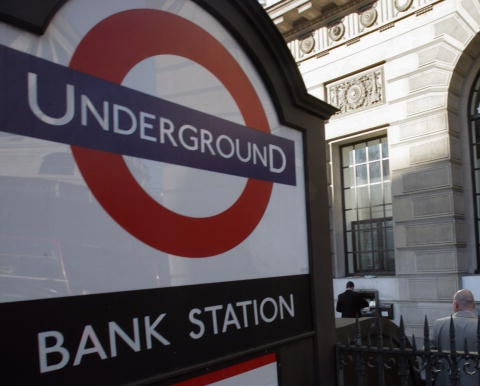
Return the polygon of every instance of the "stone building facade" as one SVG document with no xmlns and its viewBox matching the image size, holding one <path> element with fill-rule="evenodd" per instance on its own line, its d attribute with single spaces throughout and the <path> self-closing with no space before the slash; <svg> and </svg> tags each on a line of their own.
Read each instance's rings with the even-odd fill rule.
<svg viewBox="0 0 480 386">
<path fill-rule="evenodd" d="M 331 244 L 335 295 L 344 290 L 346 280 L 354 280 L 357 288 L 378 290 L 380 302 L 394 304 L 394 319 L 398 322 L 400 314 L 411 333 L 421 337 L 425 315 L 431 320 L 450 313 L 452 294 L 461 287 L 471 288 L 480 301 L 479 251 L 480 205 L 480 96 L 480 0 L 310 0 L 284 0 L 266 4 L 266 10 L 282 34 L 297 63 L 309 93 L 336 106 L 339 110 L 326 124 L 331 216 Z"/>
</svg>

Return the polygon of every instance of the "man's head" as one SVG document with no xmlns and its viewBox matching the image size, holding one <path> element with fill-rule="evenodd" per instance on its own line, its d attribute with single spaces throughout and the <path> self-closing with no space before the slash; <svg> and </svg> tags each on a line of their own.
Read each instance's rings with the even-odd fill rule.
<svg viewBox="0 0 480 386">
<path fill-rule="evenodd" d="M 454 312 L 467 310 L 471 311 L 475 309 L 475 304 L 474 297 L 471 291 L 470 291 L 466 289 L 461 289 L 455 293 L 453 300 L 453 308 Z"/>
<path fill-rule="evenodd" d="M 346 288 L 349 289 L 353 290 L 354 288 L 354 283 L 352 281 L 348 281 L 346 284 Z"/>
</svg>

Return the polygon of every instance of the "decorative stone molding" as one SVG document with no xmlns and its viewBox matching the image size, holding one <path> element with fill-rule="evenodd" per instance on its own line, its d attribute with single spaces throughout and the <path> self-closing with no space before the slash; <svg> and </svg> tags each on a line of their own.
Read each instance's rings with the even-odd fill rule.
<svg viewBox="0 0 480 386">
<path fill-rule="evenodd" d="M 360 24 L 367 28 L 372 26 L 376 21 L 378 16 L 377 10 L 376 9 L 372 7 L 364 11 L 359 15 Z"/>
<path fill-rule="evenodd" d="M 355 112 L 362 109 L 374 107 L 385 103 L 384 82 L 384 75 L 382 66 L 351 77 L 334 82 L 326 85 L 328 102 L 341 110 L 336 115 Z"/>
<path fill-rule="evenodd" d="M 396 9 L 400 12 L 403 12 L 407 10 L 411 7 L 413 0 L 394 0 L 394 5 Z"/>
<path fill-rule="evenodd" d="M 299 46 L 301 51 L 306 54 L 310 53 L 314 48 L 315 46 L 315 40 L 313 36 L 314 35 L 308 35 L 300 40 L 300 42 Z"/>
<path fill-rule="evenodd" d="M 344 24 L 341 22 L 331 26 L 328 30 L 328 34 L 331 40 L 336 41 L 338 41 L 344 36 L 345 32 L 345 28 Z"/>
<path fill-rule="evenodd" d="M 372 0 L 372 2 L 356 1 L 351 0 L 341 7 L 324 9 L 319 15 L 313 18 L 302 17 L 298 10 L 290 9 L 286 14 L 291 18 L 286 18 L 274 10 L 268 12 L 283 35 L 296 61 L 300 62 L 318 56 L 322 56 L 334 49 L 353 41 L 357 42 L 365 35 L 384 31 L 395 26 L 398 21 L 410 17 L 416 17 L 425 12 L 432 10 L 436 4 L 447 0 Z M 303 40 L 306 35 L 312 35 L 315 43 L 311 50 L 306 52 Z"/>
</svg>

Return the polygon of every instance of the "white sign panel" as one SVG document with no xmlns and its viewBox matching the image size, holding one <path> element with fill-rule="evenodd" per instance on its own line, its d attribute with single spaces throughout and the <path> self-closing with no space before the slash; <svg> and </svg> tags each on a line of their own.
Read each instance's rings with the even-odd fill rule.
<svg viewBox="0 0 480 386">
<path fill-rule="evenodd" d="M 44 35 L 36 36 L 5 24 L 0 24 L 2 73 L 8 72 L 9 88 L 3 87 L 0 135 L 0 198 L 0 247 L 3 302 L 53 297 L 307 274 L 308 268 L 302 133 L 280 125 L 268 94 L 252 63 L 232 36 L 211 15 L 191 1 L 70 0 L 58 11 Z"/>
</svg>

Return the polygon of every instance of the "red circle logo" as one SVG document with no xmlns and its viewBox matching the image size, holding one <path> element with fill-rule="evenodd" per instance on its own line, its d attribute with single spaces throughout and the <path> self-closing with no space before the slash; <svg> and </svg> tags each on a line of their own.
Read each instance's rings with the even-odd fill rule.
<svg viewBox="0 0 480 386">
<path fill-rule="evenodd" d="M 129 170 L 121 155 L 73 146 L 72 151 L 78 166 L 91 191 L 102 206 L 116 222 L 132 235 L 152 247 L 170 254 L 187 257 L 204 257 L 216 255 L 230 250 L 248 237 L 258 224 L 263 216 L 269 201 L 273 182 L 249 179 L 241 195 L 231 207 L 214 216 L 199 218 L 180 215 L 159 204 L 143 190 Z M 131 69 L 139 62 L 153 56 L 167 54 L 185 57 L 199 64 L 214 74 L 233 97 L 244 119 L 247 126 L 266 132 L 270 131 L 265 113 L 254 88 L 240 66 L 227 50 L 205 30 L 183 18 L 167 12 L 147 9 L 141 9 L 122 12 L 108 17 L 90 30 L 78 46 L 70 62 L 70 67 L 97 77 L 120 84 Z"/>
</svg>

